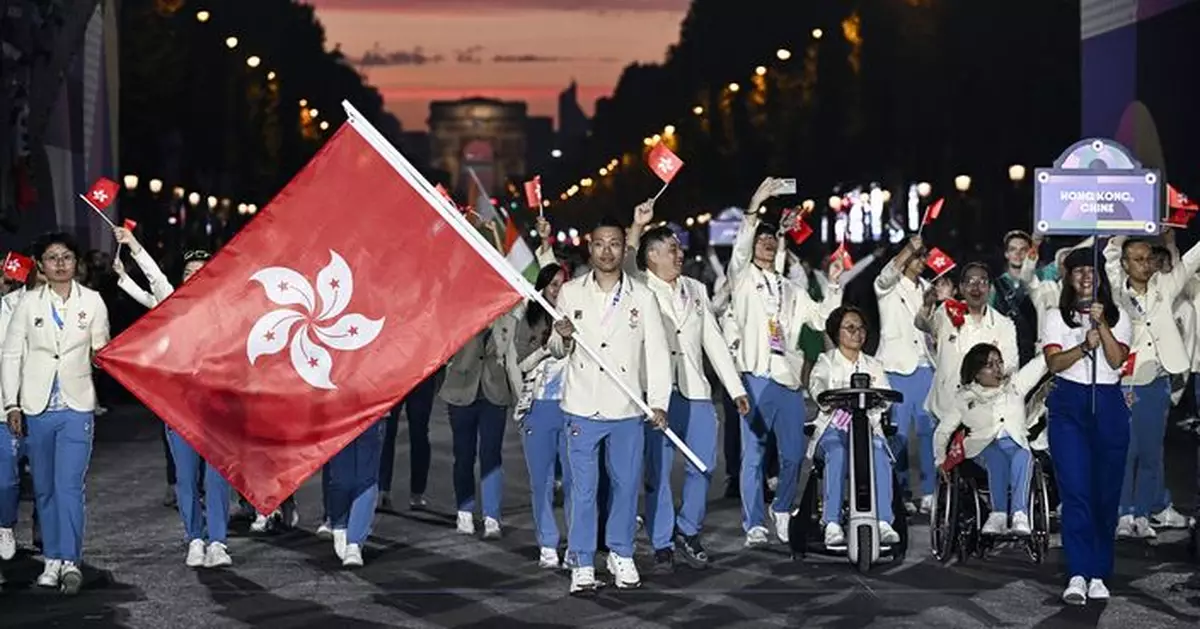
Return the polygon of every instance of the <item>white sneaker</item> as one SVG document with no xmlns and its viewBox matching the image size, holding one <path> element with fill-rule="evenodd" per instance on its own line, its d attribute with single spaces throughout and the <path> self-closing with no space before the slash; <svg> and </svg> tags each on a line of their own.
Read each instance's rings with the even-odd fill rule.
<svg viewBox="0 0 1200 629">
<path fill-rule="evenodd" d="M 347 546 L 347 533 L 346 529 L 334 529 L 332 533 L 335 554 L 340 560 L 344 560 Z"/>
<path fill-rule="evenodd" d="M 501 536 L 501 529 L 500 522 L 494 518 L 486 517 L 484 520 L 484 528 L 483 539 L 490 540 L 499 539 Z"/>
<path fill-rule="evenodd" d="M 1119 517 L 1115 535 L 1119 539 L 1126 539 L 1134 536 L 1134 517 L 1131 515 L 1123 515 Z"/>
<path fill-rule="evenodd" d="M 540 555 L 538 563 L 539 568 L 546 569 L 556 569 L 561 565 L 557 548 L 543 547 L 540 550 Z"/>
<path fill-rule="evenodd" d="M 919 510 L 921 514 L 928 514 L 932 511 L 934 498 L 932 494 L 922 496 L 920 503 L 920 508 Z"/>
<path fill-rule="evenodd" d="M 1008 525 L 1008 521 L 1007 514 L 1000 512 L 991 512 L 981 528 L 981 533 L 985 535 L 1002 535 L 1007 531 Z"/>
<path fill-rule="evenodd" d="M 772 512 L 772 515 L 776 531 L 776 535 L 780 542 L 785 544 L 789 543 L 789 527 L 791 515 L 789 512 Z"/>
<path fill-rule="evenodd" d="M 1092 579 L 1088 585 L 1087 598 L 1095 600 L 1107 600 L 1110 598 L 1110 594 L 1109 590 L 1101 579 Z"/>
<path fill-rule="evenodd" d="M 361 567 L 364 565 L 361 548 L 358 544 L 350 544 L 345 547 L 342 559 L 342 565 L 347 568 L 356 567 Z"/>
<path fill-rule="evenodd" d="M 571 580 L 569 593 L 573 595 L 594 593 L 598 586 L 595 577 L 594 567 L 574 567 L 571 571 Z"/>
<path fill-rule="evenodd" d="M 1023 536 L 1029 536 L 1032 532 L 1031 525 L 1027 514 L 1023 512 L 1015 512 L 1012 516 L 1011 532 L 1016 535 Z"/>
<path fill-rule="evenodd" d="M 1087 584 L 1083 576 L 1072 576 L 1069 583 L 1062 596 L 1063 602 L 1069 605 L 1085 605 L 1087 598 Z"/>
<path fill-rule="evenodd" d="M 889 545 L 898 544 L 900 541 L 900 536 L 888 522 L 880 521 L 878 525 L 880 537 L 880 543 L 884 545 Z"/>
<path fill-rule="evenodd" d="M 60 586 L 63 593 L 70 595 L 77 594 L 82 585 L 82 573 L 75 563 L 70 561 L 63 561 L 61 565 L 60 578 Z"/>
<path fill-rule="evenodd" d="M 16 542 L 14 532 L 12 528 L 0 528 L 0 560 L 10 561 L 15 556 L 16 550 Z"/>
<path fill-rule="evenodd" d="M 476 530 L 472 512 L 458 511 L 457 516 L 457 531 L 462 534 L 469 535 L 474 535 Z"/>
<path fill-rule="evenodd" d="M 205 568 L 217 568 L 230 566 L 233 562 L 231 556 L 228 554 L 226 544 L 219 542 L 213 542 L 208 545 L 205 555 L 204 564 Z"/>
<path fill-rule="evenodd" d="M 1165 509 L 1160 512 L 1150 516 L 1149 521 L 1152 526 L 1157 528 L 1182 529 L 1188 527 L 1188 518 L 1187 518 L 1174 509 L 1173 505 L 1168 505 Z"/>
<path fill-rule="evenodd" d="M 641 587 L 640 577 L 633 559 L 619 556 L 615 553 L 609 552 L 607 560 L 607 568 L 609 573 L 613 575 L 616 587 L 620 589 L 631 589 Z"/>
<path fill-rule="evenodd" d="M 768 531 L 764 526 L 753 526 L 747 533 L 745 543 L 745 547 L 754 547 L 769 545 Z"/>
<path fill-rule="evenodd" d="M 1134 525 L 1133 530 L 1134 536 L 1143 539 L 1153 539 L 1157 537 L 1157 533 L 1150 524 L 1146 517 L 1139 517 L 1134 519 Z"/>
<path fill-rule="evenodd" d="M 266 533 L 269 527 L 270 516 L 259 513 L 255 513 L 255 519 L 250 526 L 250 530 L 255 533 Z"/>
<path fill-rule="evenodd" d="M 329 519 L 325 519 L 321 524 L 316 531 L 316 535 L 319 539 L 328 541 L 333 539 L 333 530 Z"/>
<path fill-rule="evenodd" d="M 45 560 L 43 573 L 37 578 L 36 583 L 39 587 L 52 588 L 57 588 L 59 585 L 63 561 L 56 559 Z"/>
<path fill-rule="evenodd" d="M 185 563 L 186 566 L 195 568 L 203 566 L 205 562 L 205 542 L 201 539 L 194 539 L 189 543 Z"/>
<path fill-rule="evenodd" d="M 846 545 L 843 528 L 837 522 L 830 522 L 825 525 L 824 534 L 824 542 L 827 547 L 838 547 Z"/>
</svg>

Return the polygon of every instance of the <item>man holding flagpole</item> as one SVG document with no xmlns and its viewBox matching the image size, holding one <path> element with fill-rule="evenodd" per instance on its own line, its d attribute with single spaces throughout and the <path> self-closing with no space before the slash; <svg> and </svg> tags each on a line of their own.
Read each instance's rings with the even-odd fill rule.
<svg viewBox="0 0 1200 629">
<path fill-rule="evenodd" d="M 605 220 L 592 230 L 589 246 L 592 272 L 562 285 L 557 308 L 565 317 L 556 322 L 547 348 L 555 358 L 568 358 L 561 405 L 567 421 L 568 457 L 572 479 L 567 563 L 572 566 L 570 593 L 584 595 L 596 591 L 594 560 L 596 545 L 598 465 L 605 465 L 611 474 L 611 497 L 606 529 L 607 567 L 619 589 L 640 587 L 640 578 L 633 559 L 638 494 L 642 484 L 642 466 L 645 435 L 639 405 L 625 395 L 613 376 L 619 379 L 652 409 L 651 423 L 665 429 L 671 393 L 671 366 L 669 350 L 658 301 L 648 288 L 622 272 L 625 244 L 624 228 L 615 221 Z M 584 342 L 597 349 L 600 360 L 614 370 L 610 375 L 589 353 L 576 350 Z M 598 461 L 600 443 L 606 443 L 606 462 Z"/>
</svg>

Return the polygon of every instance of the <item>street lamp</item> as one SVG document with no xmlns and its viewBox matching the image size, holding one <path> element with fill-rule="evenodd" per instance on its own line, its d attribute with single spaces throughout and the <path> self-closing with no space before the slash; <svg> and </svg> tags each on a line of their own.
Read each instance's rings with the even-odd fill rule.
<svg viewBox="0 0 1200 629">
<path fill-rule="evenodd" d="M 687 218 L 685 223 L 688 228 L 693 227 L 695 220 L 695 219 L 690 217 L 688 218 Z"/>
<path fill-rule="evenodd" d="M 136 189 L 138 185 L 139 180 L 137 175 L 132 174 L 128 174 L 123 177 L 123 181 L 125 186 L 127 190 L 132 191 Z"/>
<path fill-rule="evenodd" d="M 693 113 L 698 116 L 703 114 L 705 109 L 701 106 L 697 105 L 697 106 L 693 107 Z"/>
<path fill-rule="evenodd" d="M 248 204 L 248 213 L 252 215 L 257 213 L 258 209 L 256 205 L 254 204 Z"/>
<path fill-rule="evenodd" d="M 553 149 L 551 152 L 551 157 L 556 159 L 562 157 L 562 151 L 558 149 Z"/>
<path fill-rule="evenodd" d="M 923 198 L 927 197 L 931 194 L 932 190 L 931 184 L 927 182 L 921 182 L 917 184 L 917 192 L 919 196 Z"/>
<path fill-rule="evenodd" d="M 970 188 L 971 184 L 971 178 L 965 174 L 963 175 L 959 175 L 955 178 L 954 183 L 956 190 L 963 193 L 967 192 Z"/>
<path fill-rule="evenodd" d="M 239 215 L 244 215 L 248 213 L 248 208 L 247 204 L 243 203 L 239 203 L 237 207 L 237 211 Z"/>
<path fill-rule="evenodd" d="M 199 22 L 203 23 L 207 22 L 210 18 L 210 12 L 206 10 L 201 10 L 196 13 L 196 18 Z"/>
<path fill-rule="evenodd" d="M 776 51 L 776 57 L 782 61 L 786 61 L 791 58 L 792 54 L 790 50 L 783 48 L 781 48 Z"/>
<path fill-rule="evenodd" d="M 315 108 L 311 108 L 309 112 L 310 117 L 316 119 L 319 115 L 319 110 Z"/>
<path fill-rule="evenodd" d="M 307 107 L 308 103 L 307 99 L 306 99 L 301 98 L 299 102 L 299 106 L 302 108 Z"/>
<path fill-rule="evenodd" d="M 261 63 L 261 58 L 255 55 L 251 55 L 253 56 L 248 57 L 246 62 L 249 67 L 253 68 L 257 68 Z"/>
<path fill-rule="evenodd" d="M 766 74 L 767 70 L 765 66 L 757 66 L 755 70 L 756 75 L 759 76 L 763 76 Z"/>
<path fill-rule="evenodd" d="M 173 187 L 173 195 L 175 199 L 180 199 L 184 198 L 185 192 L 184 188 L 180 186 Z"/>
<path fill-rule="evenodd" d="M 195 192 L 191 192 L 188 196 L 188 201 L 190 205 L 195 206 L 199 204 L 201 197 L 199 193 Z"/>
<path fill-rule="evenodd" d="M 207 196 L 207 206 L 211 209 L 215 209 L 218 204 L 218 199 L 214 196 Z"/>
<path fill-rule="evenodd" d="M 823 33 L 822 29 L 818 28 L 814 28 L 811 33 L 813 39 L 819 40 L 823 37 Z"/>
<path fill-rule="evenodd" d="M 605 167 L 601 167 L 598 172 L 600 176 L 607 176 L 608 174 L 608 169 Z"/>
<path fill-rule="evenodd" d="M 651 139 L 652 139 L 652 143 L 656 144 L 662 141 L 662 136 L 659 134 L 654 134 Z"/>
<path fill-rule="evenodd" d="M 1010 180 L 1015 183 L 1022 181 L 1026 175 L 1026 169 L 1023 165 L 1015 164 L 1010 166 L 1008 171 Z"/>
<path fill-rule="evenodd" d="M 319 126 L 322 131 L 327 130 L 328 130 L 329 126 L 329 125 L 328 121 L 322 121 Z"/>
<path fill-rule="evenodd" d="M 269 71 L 267 75 L 267 79 L 271 81 L 275 80 L 277 75 L 275 71 Z"/>
<path fill-rule="evenodd" d="M 674 125 L 666 125 L 663 131 L 663 135 L 668 137 L 674 135 L 676 129 L 675 129 Z"/>
<path fill-rule="evenodd" d="M 163 182 L 159 179 L 155 178 L 149 181 L 149 189 L 152 193 L 157 194 L 162 191 L 163 186 Z"/>
<path fill-rule="evenodd" d="M 842 197 L 838 195 L 833 195 L 829 197 L 828 203 L 829 207 L 835 211 L 841 210 L 842 204 Z"/>
<path fill-rule="evenodd" d="M 728 86 L 729 91 L 734 93 L 739 92 L 740 88 L 739 84 L 735 82 L 731 82 Z"/>
<path fill-rule="evenodd" d="M 233 36 L 229 36 L 225 41 L 226 46 L 231 50 L 237 47 L 239 41 L 237 37 Z"/>
</svg>

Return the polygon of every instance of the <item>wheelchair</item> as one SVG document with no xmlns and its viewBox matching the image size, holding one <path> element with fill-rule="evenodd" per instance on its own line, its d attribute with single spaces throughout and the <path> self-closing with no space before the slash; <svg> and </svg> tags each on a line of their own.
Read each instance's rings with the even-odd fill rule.
<svg viewBox="0 0 1200 629">
<path fill-rule="evenodd" d="M 885 545 L 880 541 L 875 493 L 873 433 L 867 411 L 886 403 L 896 403 L 903 400 L 903 395 L 895 391 L 869 388 L 870 380 L 866 374 L 853 374 L 850 388 L 828 391 L 819 395 L 818 402 L 822 405 L 852 410 L 847 458 L 848 478 L 846 504 L 842 509 L 842 521 L 846 522 L 846 546 L 825 547 L 821 523 L 821 482 L 824 472 L 824 461 L 815 457 L 806 460 L 801 475 L 803 491 L 798 507 L 793 510 L 789 526 L 789 543 L 793 559 L 806 557 L 808 553 L 844 556 L 861 572 L 868 572 L 872 565 L 887 561 L 901 563 L 906 556 L 908 543 L 908 525 L 898 478 L 893 469 L 892 478 L 894 529 L 899 535 L 899 543 Z M 882 424 L 885 437 L 891 437 L 896 432 L 889 413 L 885 412 Z M 816 425 L 806 423 L 804 430 L 806 437 L 812 439 Z"/>
<path fill-rule="evenodd" d="M 971 460 L 965 460 L 938 476 L 930 518 L 930 545 L 934 558 L 944 563 L 956 557 L 959 563 L 966 563 L 971 557 L 984 558 L 1000 544 L 1007 542 L 1023 542 L 1026 551 L 1035 564 L 1042 564 L 1048 555 L 1051 535 L 1051 514 L 1053 510 L 1053 483 L 1050 473 L 1052 466 L 1046 451 L 1034 449 L 1033 453 L 1033 467 L 1030 479 L 1029 511 L 1031 530 L 1030 536 L 1005 535 L 983 535 L 981 528 L 991 510 L 986 469 Z M 1029 442 L 1033 443 L 1045 428 L 1046 420 L 1044 415 L 1030 429 Z M 955 433 L 965 432 L 967 427 L 960 427 Z"/>
</svg>

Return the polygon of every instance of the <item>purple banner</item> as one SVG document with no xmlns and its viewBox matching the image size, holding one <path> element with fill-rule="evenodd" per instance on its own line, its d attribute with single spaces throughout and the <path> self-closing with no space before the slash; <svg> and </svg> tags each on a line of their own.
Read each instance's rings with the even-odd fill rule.
<svg viewBox="0 0 1200 629">
<path fill-rule="evenodd" d="M 1036 174 L 1035 221 L 1036 232 L 1048 235 L 1070 235 L 1099 233 L 1149 235 L 1158 233 L 1161 203 L 1161 184 L 1156 173 L 1139 169 L 1127 171 L 1081 171 L 1038 169 Z"/>
</svg>

